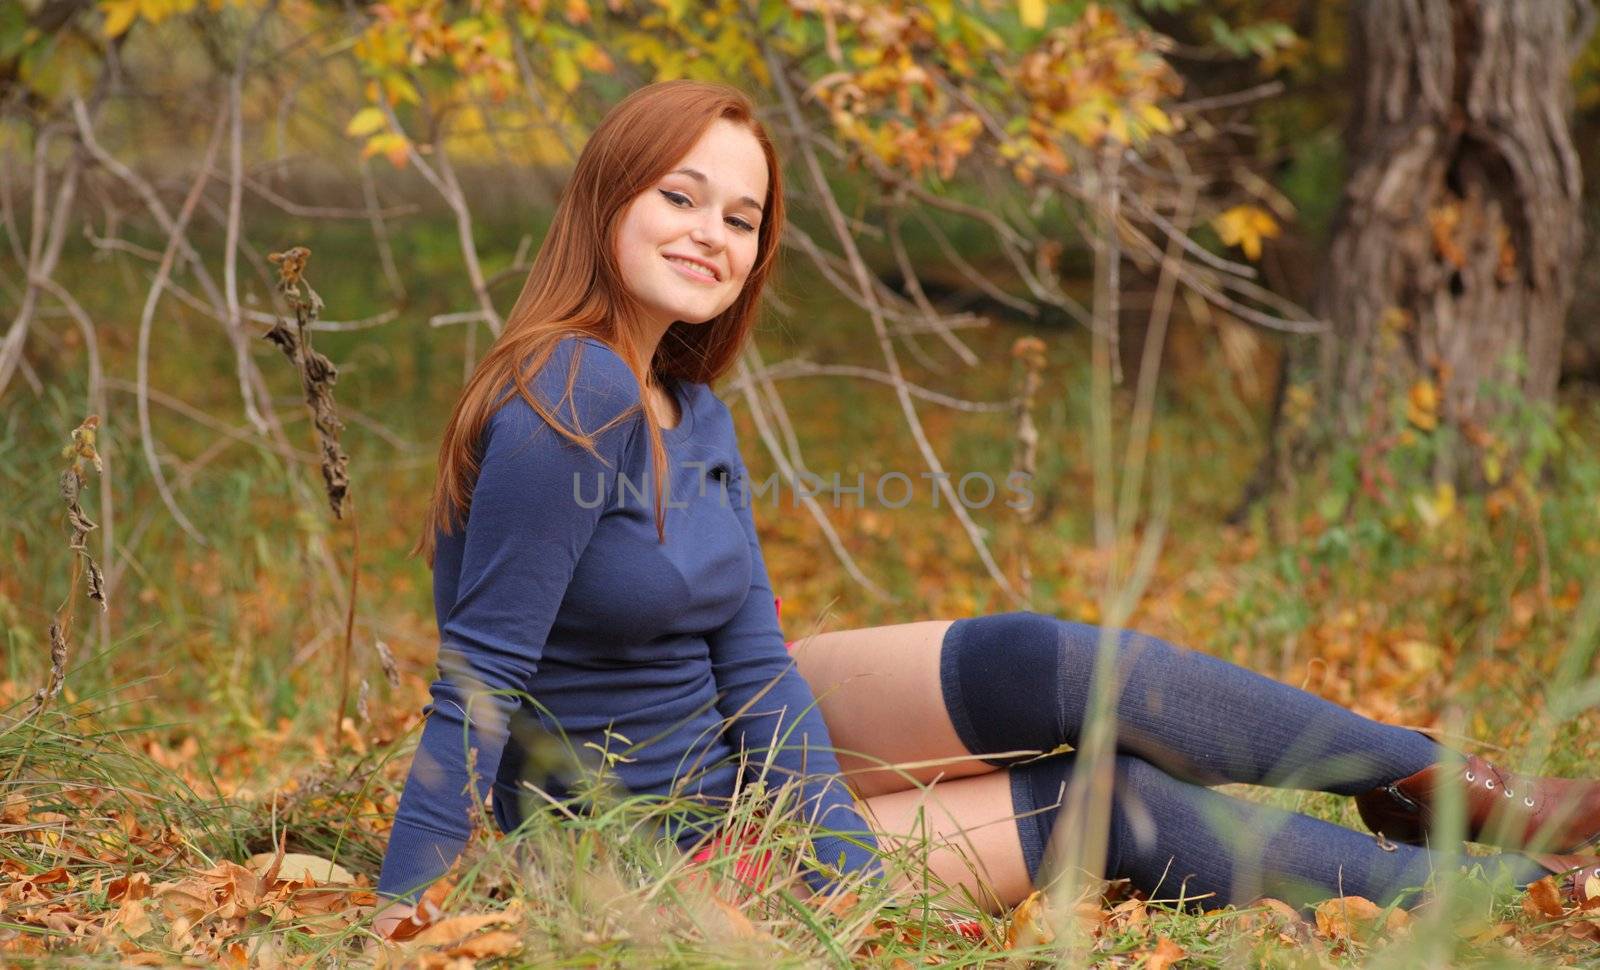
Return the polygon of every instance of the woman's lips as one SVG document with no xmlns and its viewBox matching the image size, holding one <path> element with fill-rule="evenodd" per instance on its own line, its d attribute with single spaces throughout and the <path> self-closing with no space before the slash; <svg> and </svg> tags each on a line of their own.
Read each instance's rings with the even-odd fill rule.
<svg viewBox="0 0 1600 970">
<path fill-rule="evenodd" d="M 717 283 L 717 279 L 709 274 L 701 271 L 692 270 L 682 262 L 667 257 L 663 257 L 669 264 L 673 266 L 689 279 L 704 283 Z"/>
</svg>

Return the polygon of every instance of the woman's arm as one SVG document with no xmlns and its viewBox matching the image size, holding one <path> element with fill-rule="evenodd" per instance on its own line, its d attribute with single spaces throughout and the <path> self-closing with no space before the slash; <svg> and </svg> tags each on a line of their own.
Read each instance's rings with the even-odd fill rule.
<svg viewBox="0 0 1600 970">
<path fill-rule="evenodd" d="M 594 437 L 596 449 L 610 466 L 555 432 L 518 394 L 488 420 L 482 441 L 482 456 L 466 525 L 454 606 L 442 620 L 437 679 L 432 683 L 425 727 L 402 794 L 377 887 L 378 895 L 414 903 L 425 887 L 450 870 L 466 843 L 500 765 L 509 719 L 539 662 L 547 637 L 574 570 L 614 489 L 616 474 L 638 421 L 626 420 Z M 592 433 L 639 400 L 638 386 L 626 364 L 603 346 L 585 343 L 571 402 L 553 408 L 561 400 L 575 340 L 564 340 L 532 383 L 537 395 L 571 425 L 575 407 L 578 427 Z M 595 502 L 597 475 L 607 501 Z"/>
<path fill-rule="evenodd" d="M 708 638 L 719 700 L 718 711 L 733 722 L 728 733 L 758 760 L 776 743 L 773 766 L 781 776 L 804 777 L 805 817 L 838 834 L 822 831 L 812 841 L 820 861 L 848 872 L 869 868 L 881 873 L 874 852 L 877 847 L 870 828 L 856 811 L 852 795 L 842 780 L 832 742 L 809 685 L 799 673 L 785 647 L 770 582 L 754 525 L 746 470 L 741 458 L 737 460 L 726 498 L 739 517 L 749 544 L 752 563 L 750 590 L 737 615 Z M 813 888 L 822 889 L 829 880 L 819 874 L 807 874 Z"/>
</svg>

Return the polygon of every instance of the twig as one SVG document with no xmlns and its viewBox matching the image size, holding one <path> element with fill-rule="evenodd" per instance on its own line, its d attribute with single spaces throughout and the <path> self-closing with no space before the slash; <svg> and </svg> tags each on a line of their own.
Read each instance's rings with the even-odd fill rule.
<svg viewBox="0 0 1600 970">
<path fill-rule="evenodd" d="M 1179 205 L 1178 222 L 1169 234 L 1147 327 L 1135 395 L 1135 405 L 1125 459 L 1126 474 L 1121 495 L 1119 530 L 1125 534 L 1131 534 L 1141 492 L 1154 409 L 1154 398 L 1163 350 L 1186 240 L 1188 227 L 1198 190 L 1193 180 L 1185 180 Z M 1184 165 L 1183 155 L 1168 146 L 1169 162 Z"/>
<path fill-rule="evenodd" d="M 399 318 L 398 309 L 389 309 L 369 317 L 345 321 L 317 319 L 313 321 L 308 329 L 317 332 L 349 332 L 370 329 L 384 325 Z M 208 316 L 220 323 L 226 323 L 226 318 L 218 314 L 192 293 L 169 280 L 166 288 L 182 302 L 199 312 Z M 241 319 L 270 326 L 278 323 L 278 315 L 262 311 L 241 308 Z"/>
<path fill-rule="evenodd" d="M 401 275 L 396 267 L 383 210 L 379 204 L 375 182 L 371 172 L 370 159 L 362 157 L 358 164 L 367 215 L 379 253 L 380 263 L 390 288 L 396 299 L 404 301 L 407 295 Z"/>
<path fill-rule="evenodd" d="M 424 159 L 407 135 L 405 142 L 407 157 L 424 177 L 442 196 L 454 214 L 459 242 L 469 282 L 484 318 L 494 336 L 499 337 L 504 322 L 493 305 L 480 265 L 474 236 L 472 214 L 455 174 L 443 138 L 437 139 L 434 155 L 437 160 L 437 170 Z M 379 104 L 395 132 L 404 134 L 404 129 L 389 103 L 385 98 Z"/>
<path fill-rule="evenodd" d="M 754 373 L 742 356 L 738 362 L 742 391 L 749 406 L 759 434 L 778 466 L 781 474 L 797 487 L 800 482 L 797 469 L 779 445 L 756 392 Z M 884 589 L 866 576 L 847 549 L 824 511 L 807 490 L 795 487 L 795 495 L 801 498 L 817 523 L 835 556 L 853 580 L 879 600 L 893 599 Z M 746 499 L 753 502 L 753 495 L 746 495 Z M 754 352 L 751 346 L 746 353 Z"/>
<path fill-rule="evenodd" d="M 283 252 L 269 254 L 269 260 L 279 267 L 278 291 L 285 297 L 294 315 L 295 325 L 293 330 L 280 319 L 263 337 L 276 345 L 297 369 L 305 395 L 305 402 L 311 411 L 321 451 L 321 468 L 328 500 L 335 518 L 342 518 L 349 485 L 346 457 L 337 437 L 344 425 L 338 416 L 332 390 L 338 375 L 336 365 L 310 345 L 309 328 L 324 304 L 303 274 L 311 253 L 306 247 L 297 246 Z"/>
<path fill-rule="evenodd" d="M 275 441 L 264 441 L 250 431 L 247 426 L 236 427 L 182 400 L 152 387 L 143 391 L 149 400 L 222 434 L 235 441 L 264 449 L 284 458 L 298 462 L 311 463 L 319 460 L 319 456 L 314 453 L 281 445 Z M 114 377 L 107 377 L 104 382 L 107 388 L 134 394 L 141 393 L 138 383 Z"/>
<path fill-rule="evenodd" d="M 1172 104 L 1169 110 L 1175 114 L 1196 114 L 1206 111 L 1239 106 L 1270 98 L 1282 93 L 1285 87 L 1282 81 L 1271 80 L 1246 89 L 1214 96 L 1200 98 Z"/>
<path fill-rule="evenodd" d="M 88 110 L 81 98 L 73 97 L 72 108 L 80 140 L 90 156 L 133 190 L 162 230 L 172 234 L 175 222 L 150 183 L 98 143 Z M 227 326 L 226 300 L 206 265 L 180 228 L 176 235 L 180 253 L 194 274 L 214 310 L 209 315 L 220 322 L 230 341 L 237 343 L 245 341 L 245 335 L 239 330 Z M 239 376 L 241 393 L 255 398 L 257 411 L 266 421 L 273 436 L 287 445 L 270 403 L 267 388 L 259 370 L 247 354 L 241 357 L 236 353 L 236 362 L 247 370 Z M 214 153 L 205 160 L 204 168 L 208 174 L 215 160 Z M 326 566 L 331 569 L 331 562 L 324 551 L 319 550 Z"/>
<path fill-rule="evenodd" d="M 255 399 L 246 382 L 249 351 L 243 332 L 237 281 L 237 259 L 239 251 L 243 180 L 242 112 L 242 92 L 244 71 L 261 30 L 276 3 L 264 7 L 239 45 L 229 82 L 228 99 L 230 117 L 228 199 L 223 257 L 224 293 L 226 304 L 226 326 L 232 338 L 240 391 L 247 420 L 263 435 L 270 433 L 265 418 L 257 409 Z"/>
<path fill-rule="evenodd" d="M 36 302 L 38 279 L 53 275 L 60 256 L 66 232 L 66 222 L 72 208 L 82 167 L 80 153 L 75 151 L 70 157 L 57 192 L 54 211 L 46 219 L 45 200 L 47 187 L 45 161 L 55 125 L 46 125 L 39 135 L 34 158 L 34 194 L 26 279 L 21 307 L 0 344 L 0 393 L 4 392 L 11 375 L 22 361 L 23 346 Z"/>
<path fill-rule="evenodd" d="M 900 229 L 900 217 L 897 207 L 888 214 L 888 237 L 896 262 L 905 281 L 905 286 L 913 301 L 929 324 L 935 327 L 938 335 L 968 366 L 976 366 L 979 362 L 976 354 L 951 331 L 941 326 L 942 317 L 927 299 L 905 246 Z"/>
<path fill-rule="evenodd" d="M 950 504 L 951 512 L 962 526 L 985 568 L 997 586 L 1020 606 L 1027 603 L 994 560 L 979 530 L 956 495 L 938 457 L 927 438 L 906 386 L 892 339 L 887 332 L 872 276 L 856 247 L 839 206 L 813 149 L 805 138 L 799 138 L 798 144 L 807 172 L 854 273 L 859 295 L 864 300 L 903 413 L 916 445 Z M 806 126 L 783 64 L 770 46 L 763 42 L 761 46 L 772 80 L 794 129 L 802 132 Z"/>
<path fill-rule="evenodd" d="M 290 215 L 309 218 L 338 219 L 348 219 L 352 220 L 403 216 L 418 213 L 421 208 L 418 204 L 408 203 L 395 206 L 374 208 L 370 199 L 366 208 L 351 208 L 335 206 L 315 206 L 295 202 L 277 193 L 270 188 L 246 174 L 243 180 L 245 186 L 270 204 Z M 363 170 L 367 167 L 364 159 Z"/>
<path fill-rule="evenodd" d="M 140 431 L 145 458 L 163 502 L 183 530 L 201 546 L 210 546 L 209 542 L 190 521 L 178 505 L 168 485 L 155 449 L 155 441 L 149 418 L 148 392 L 149 384 L 149 349 L 154 313 L 180 247 L 187 246 L 184 231 L 196 208 L 209 175 L 210 167 L 220 146 L 227 110 L 225 106 L 217 117 L 205 160 L 177 217 L 169 222 L 167 244 L 142 310 L 138 329 L 136 361 L 138 392 L 136 399 Z"/>
<path fill-rule="evenodd" d="M 50 669 L 46 685 L 35 692 L 28 710 L 16 721 L 0 732 L 0 737 L 17 729 L 38 714 L 63 688 L 70 649 L 69 639 L 76 610 L 76 592 L 80 579 L 86 579 L 86 592 L 89 598 L 99 603 L 103 613 L 107 608 L 103 573 L 99 565 L 89 553 L 86 541 L 88 533 L 98 527 L 84 513 L 78 501 L 85 482 L 84 462 L 92 464 L 97 473 L 103 473 L 103 467 L 95 448 L 99 416 L 91 413 L 71 434 L 71 439 L 61 455 L 71 460 L 59 477 L 59 491 L 67 509 L 67 518 L 72 530 L 68 545 L 72 555 L 70 583 L 63 603 L 55 612 L 49 629 L 50 649 Z M 8 772 L 7 779 L 14 779 L 26 759 L 27 747 Z"/>
<path fill-rule="evenodd" d="M 41 277 L 37 282 L 62 303 L 83 334 L 89 366 L 88 408 L 91 415 L 110 415 L 106 396 L 106 383 L 101 362 L 97 329 L 87 313 L 69 291 L 51 277 Z M 112 498 L 112 473 L 105 470 L 112 465 L 108 439 L 100 442 L 96 467 L 98 473 L 101 526 L 101 561 L 109 565 L 114 561 L 114 508 Z M 110 616 L 108 610 L 102 610 L 98 618 L 101 649 L 110 649 Z M 103 584 L 107 601 L 113 597 L 114 584 L 108 575 Z M 104 423 L 109 427 L 109 418 Z"/>
<path fill-rule="evenodd" d="M 351 563 L 343 646 L 339 664 L 340 695 L 333 727 L 334 744 L 339 743 L 349 702 L 350 670 L 353 651 L 353 635 L 360 568 L 360 535 L 353 495 L 349 492 L 348 461 L 337 436 L 343 425 L 338 416 L 332 390 L 338 375 L 336 365 L 310 345 L 310 325 L 319 314 L 324 303 L 304 275 L 312 251 L 305 247 L 296 246 L 268 257 L 280 269 L 277 289 L 294 312 L 294 330 L 281 321 L 263 336 L 277 345 L 295 366 L 301 379 L 321 450 L 321 468 L 328 500 L 335 518 L 342 518 L 348 505 L 352 532 Z"/>
</svg>

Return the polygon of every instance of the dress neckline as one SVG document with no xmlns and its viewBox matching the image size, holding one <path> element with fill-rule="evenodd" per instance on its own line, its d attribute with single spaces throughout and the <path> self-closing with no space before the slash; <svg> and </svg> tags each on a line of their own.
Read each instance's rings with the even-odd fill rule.
<svg viewBox="0 0 1600 970">
<path fill-rule="evenodd" d="M 675 377 L 669 379 L 671 393 L 678 406 L 679 418 L 678 423 L 671 428 L 655 425 L 665 439 L 674 439 L 683 437 L 692 430 L 694 419 L 694 409 L 689 400 L 689 389 L 681 379 Z"/>
</svg>

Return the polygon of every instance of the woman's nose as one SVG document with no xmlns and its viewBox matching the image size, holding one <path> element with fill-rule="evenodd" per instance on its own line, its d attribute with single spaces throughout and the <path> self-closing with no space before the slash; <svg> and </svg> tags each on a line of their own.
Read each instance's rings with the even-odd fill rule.
<svg viewBox="0 0 1600 970">
<path fill-rule="evenodd" d="M 720 216 L 709 215 L 697 221 L 691 231 L 691 237 L 696 243 L 719 249 L 724 245 L 727 230 L 723 224 Z"/>
</svg>

